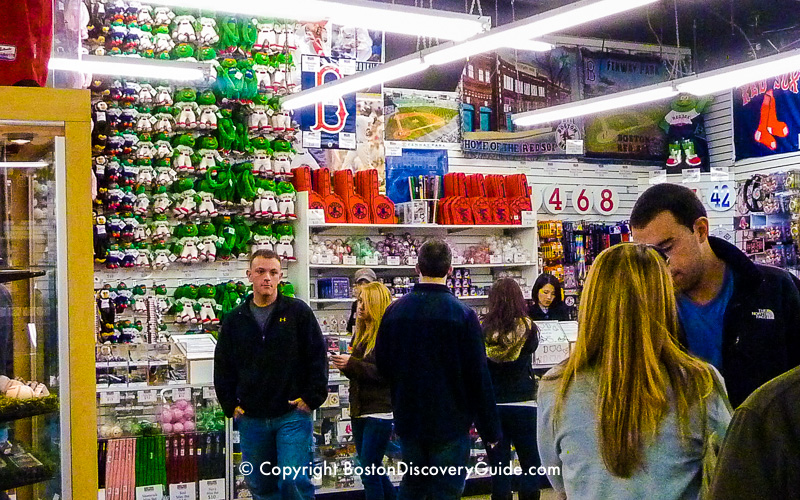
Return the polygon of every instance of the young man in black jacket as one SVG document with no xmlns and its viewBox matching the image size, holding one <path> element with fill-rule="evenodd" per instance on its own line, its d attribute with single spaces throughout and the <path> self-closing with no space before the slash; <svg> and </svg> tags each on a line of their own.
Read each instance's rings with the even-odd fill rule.
<svg viewBox="0 0 800 500">
<path fill-rule="evenodd" d="M 404 475 L 399 492 L 400 500 L 415 500 L 424 498 L 459 499 L 463 491 L 471 445 L 469 432 L 473 421 L 487 446 L 494 446 L 500 440 L 500 428 L 480 324 L 475 312 L 449 292 L 444 280 L 451 270 L 451 251 L 444 241 L 429 240 L 420 248 L 417 269 L 421 279 L 410 294 L 405 295 L 387 308 L 378 331 L 375 349 L 377 369 L 390 384 L 396 431 L 400 438 L 403 461 L 413 468 Z M 434 473 L 422 468 L 432 466 L 454 469 Z"/>
<path fill-rule="evenodd" d="M 252 255 L 247 276 L 253 286 L 253 294 L 226 316 L 222 324 L 215 353 L 214 378 L 216 394 L 226 416 L 237 420 L 244 463 L 241 468 L 254 499 L 263 500 L 276 497 L 314 499 L 314 489 L 308 474 L 312 459 L 312 411 L 320 406 L 327 398 L 327 362 L 325 345 L 318 322 L 310 308 L 302 301 L 280 295 L 277 288 L 282 276 L 280 259 L 275 252 L 260 250 Z M 274 466 L 304 468 L 296 475 L 281 476 L 271 473 Z"/>
<path fill-rule="evenodd" d="M 759 386 L 800 364 L 800 282 L 790 273 L 774 267 L 755 264 L 735 246 L 721 239 L 709 236 L 709 223 L 704 205 L 690 189 L 676 184 L 660 184 L 647 189 L 636 202 L 630 220 L 635 241 L 658 246 L 666 255 L 676 288 L 678 309 L 683 334 L 682 343 L 693 354 L 715 365 L 724 377 L 731 404 L 736 408 Z"/>
</svg>

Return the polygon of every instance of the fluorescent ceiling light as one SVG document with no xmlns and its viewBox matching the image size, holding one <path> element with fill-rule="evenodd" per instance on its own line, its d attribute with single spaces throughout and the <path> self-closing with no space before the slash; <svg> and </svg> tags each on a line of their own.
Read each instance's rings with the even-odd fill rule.
<svg viewBox="0 0 800 500">
<path fill-rule="evenodd" d="M 525 51 L 538 52 L 547 52 L 553 49 L 554 45 L 546 42 L 535 40 L 521 40 L 521 41 L 510 44 L 508 48 Z"/>
<path fill-rule="evenodd" d="M 519 126 L 527 126 L 547 123 L 580 116 L 662 100 L 675 96 L 679 93 L 673 86 L 671 81 L 645 87 L 594 98 L 512 115 L 513 122 Z"/>
<path fill-rule="evenodd" d="M 285 18 L 306 21 L 328 20 L 341 25 L 367 28 L 374 30 L 416 36 L 425 36 L 448 40 L 463 40 L 482 32 L 490 27 L 490 19 L 485 17 L 428 9 L 360 0 L 300 0 L 255 2 L 251 0 L 227 0 L 223 2 L 216 0 L 147 0 L 146 3 L 196 10 L 207 10 L 275 19 Z"/>
<path fill-rule="evenodd" d="M 513 47 L 517 41 L 535 39 L 539 37 L 600 19 L 656 2 L 658 0 L 583 0 L 499 27 L 460 43 L 449 42 L 430 49 L 424 56 L 425 61 L 436 65 L 443 64 L 504 47 Z"/>
<path fill-rule="evenodd" d="M 678 90 L 696 95 L 706 95 L 738 87 L 750 83 L 763 80 L 796 71 L 800 68 L 800 49 L 760 59 L 681 79 L 676 82 Z"/>
<path fill-rule="evenodd" d="M 346 94 L 351 93 L 390 81 L 401 77 L 420 72 L 430 66 L 420 59 L 415 53 L 411 55 L 341 79 L 327 83 L 322 86 L 306 90 L 286 97 L 282 102 L 282 108 L 292 110 L 321 102 L 332 102 Z"/>
<path fill-rule="evenodd" d="M 50 58 L 48 66 L 48 70 L 55 70 L 72 71 L 89 74 L 110 75 L 137 78 L 146 78 L 162 80 L 175 80 L 186 81 L 203 80 L 206 75 L 205 67 L 210 72 L 210 65 L 203 63 L 185 63 L 153 61 L 139 58 L 111 57 L 106 56 L 100 57 L 84 56 L 84 59 L 56 58 Z"/>
<path fill-rule="evenodd" d="M 46 162 L 0 162 L 0 168 L 44 168 L 50 165 Z"/>
</svg>

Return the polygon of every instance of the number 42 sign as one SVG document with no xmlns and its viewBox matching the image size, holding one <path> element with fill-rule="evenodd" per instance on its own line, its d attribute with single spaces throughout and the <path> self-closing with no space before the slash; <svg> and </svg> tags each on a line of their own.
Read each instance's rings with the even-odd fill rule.
<svg viewBox="0 0 800 500">
<path fill-rule="evenodd" d="M 572 189 L 571 198 L 573 210 L 582 215 L 589 213 L 593 210 L 602 215 L 611 215 L 617 212 L 619 208 L 619 195 L 614 187 L 598 187 L 592 188 L 582 185 Z M 566 190 L 560 185 L 551 185 L 544 188 L 542 199 L 545 209 L 552 214 L 560 214 L 567 208 L 567 201 Z"/>
</svg>

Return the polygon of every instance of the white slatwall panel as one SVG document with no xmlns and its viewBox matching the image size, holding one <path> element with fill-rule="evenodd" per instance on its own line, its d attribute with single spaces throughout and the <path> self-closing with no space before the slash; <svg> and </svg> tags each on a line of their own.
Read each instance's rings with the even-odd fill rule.
<svg viewBox="0 0 800 500">
<path fill-rule="evenodd" d="M 714 101 L 706 114 L 705 120 L 706 132 L 709 148 L 709 158 L 710 166 L 717 167 L 729 167 L 733 165 L 735 160 L 735 155 L 733 134 L 732 91 L 714 95 Z"/>
<path fill-rule="evenodd" d="M 723 212 L 716 211 L 711 208 L 707 199 L 707 190 L 719 186 L 726 184 L 731 186 L 732 194 L 735 196 L 734 180 L 722 181 L 712 181 L 709 174 L 703 173 L 700 182 L 692 183 L 682 183 L 682 175 L 671 175 L 667 176 L 667 182 L 677 184 L 681 184 L 692 189 L 696 189 L 698 194 L 705 206 L 709 217 L 710 227 L 713 235 L 716 231 L 733 231 L 733 215 L 734 217 L 733 202 L 730 210 Z M 642 192 L 651 186 L 649 179 L 640 179 L 639 192 Z"/>
<path fill-rule="evenodd" d="M 604 165 L 571 161 L 541 161 L 495 160 L 466 158 L 460 151 L 449 151 L 449 171 L 455 172 L 510 175 L 523 172 L 527 175 L 529 184 L 540 197 L 542 189 L 551 184 L 559 184 L 567 194 L 567 209 L 558 216 L 551 215 L 542 208 L 538 211 L 540 219 L 555 218 L 566 220 L 580 220 L 614 222 L 627 219 L 638 196 L 640 179 L 646 183 L 650 172 L 659 170 L 659 167 L 626 166 L 620 165 Z M 595 187 L 615 187 L 619 193 L 621 206 L 617 213 L 611 216 L 602 216 L 598 214 L 579 215 L 572 207 L 571 190 L 580 185 Z"/>
<path fill-rule="evenodd" d="M 763 173 L 765 174 L 792 169 L 800 168 L 800 153 L 797 152 L 758 158 L 753 158 L 737 161 L 733 169 L 736 180 L 743 180 L 756 173 Z"/>
</svg>

